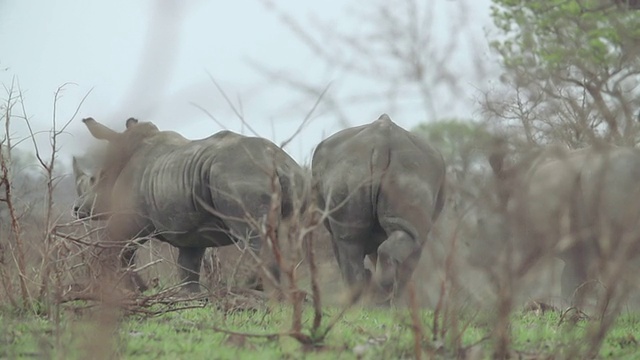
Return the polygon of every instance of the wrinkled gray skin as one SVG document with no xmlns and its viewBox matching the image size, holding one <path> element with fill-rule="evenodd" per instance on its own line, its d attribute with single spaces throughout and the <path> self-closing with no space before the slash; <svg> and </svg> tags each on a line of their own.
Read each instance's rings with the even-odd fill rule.
<svg viewBox="0 0 640 360">
<path fill-rule="evenodd" d="M 640 206 L 640 151 L 633 148 L 605 146 L 597 148 L 588 148 L 571 151 L 552 146 L 524 164 L 506 170 L 501 156 L 495 156 L 491 164 L 496 175 L 509 223 L 519 241 L 520 249 L 530 255 L 553 253 L 566 263 L 561 276 L 561 289 L 563 298 L 574 300 L 575 291 L 581 285 L 588 281 L 599 256 L 632 256 L 637 250 L 639 236 Z"/>
<path fill-rule="evenodd" d="M 172 131 L 159 131 L 155 124 L 129 119 L 126 123 L 126 132 L 118 133 L 89 118 L 83 120 L 94 138 L 109 141 L 106 156 L 98 177 L 92 177 L 81 171 L 74 158 L 74 170 L 79 196 L 74 209 L 78 217 L 108 218 L 107 233 L 110 240 L 124 242 L 142 236 L 153 237 L 179 248 L 178 262 L 183 280 L 189 282 L 186 286 L 188 291 L 197 291 L 202 257 L 207 247 L 225 246 L 247 238 L 251 249 L 257 253 L 261 246 L 258 230 L 245 219 L 254 219 L 263 227 L 271 205 L 273 191 L 279 191 L 282 195 L 275 221 L 281 223 L 292 216 L 295 196 L 302 200 L 300 193 L 304 179 L 301 167 L 280 148 L 266 139 L 244 136 L 228 131 L 222 131 L 204 139 L 191 141 Z M 134 247 L 123 250 L 122 265 L 127 266 L 134 264 L 135 251 Z M 135 284 L 143 290 L 145 285 Z"/>
<path fill-rule="evenodd" d="M 383 299 L 399 293 L 410 278 L 420 258 L 422 247 L 433 224 L 442 210 L 444 201 L 445 164 L 441 154 L 421 139 L 393 123 L 387 115 L 383 114 L 375 121 L 369 124 L 340 131 L 320 143 L 313 154 L 312 172 L 317 203 L 320 208 L 329 211 L 325 224 L 332 236 L 332 242 L 342 275 L 347 283 L 358 296 L 371 278 L 371 274 L 365 269 L 364 260 L 367 255 L 375 266 L 374 283 Z"/>
</svg>

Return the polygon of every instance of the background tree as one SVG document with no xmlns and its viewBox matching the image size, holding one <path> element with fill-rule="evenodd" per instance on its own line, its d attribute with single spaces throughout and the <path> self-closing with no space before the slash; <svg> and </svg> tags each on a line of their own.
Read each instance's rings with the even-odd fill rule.
<svg viewBox="0 0 640 360">
<path fill-rule="evenodd" d="M 499 33 L 491 44 L 501 57 L 504 71 L 502 78 L 504 90 L 488 95 L 484 105 L 494 124 L 517 130 L 529 144 L 542 144 L 552 140 L 562 142 L 571 147 L 579 147 L 599 139 L 605 139 L 620 144 L 635 144 L 637 140 L 639 99 L 638 94 L 638 76 L 640 72 L 640 23 L 637 12 L 630 11 L 628 5 L 621 2 L 598 0 L 531 0 L 525 1 L 493 0 L 492 17 Z"/>
<path fill-rule="evenodd" d="M 605 0 L 493 0 L 492 17 L 497 30 L 491 45 L 498 53 L 503 67 L 502 88 L 488 94 L 483 103 L 489 123 L 500 131 L 506 131 L 510 141 L 522 146 L 510 144 L 510 149 L 521 150 L 528 154 L 536 154 L 529 149 L 552 143 L 565 145 L 570 148 L 579 148 L 603 142 L 621 145 L 636 145 L 639 141 L 638 128 L 640 57 L 640 20 L 632 2 Z M 511 206 L 512 202 L 505 202 L 504 206 L 486 207 L 503 212 L 496 223 L 490 217 L 485 222 L 487 229 L 496 230 L 502 222 L 506 231 L 497 233 L 507 251 L 504 262 L 493 271 L 497 291 L 502 294 L 511 292 L 522 284 L 523 274 L 531 270 L 533 264 L 549 260 L 557 254 L 554 250 L 519 257 L 519 239 L 525 239 L 538 226 L 538 238 L 547 237 L 549 241 L 559 241 L 556 234 L 544 230 L 545 225 L 527 221 L 526 210 Z M 499 301 L 498 319 L 495 324 L 496 342 L 496 359 L 507 355 L 510 340 L 508 318 L 513 304 L 509 301 Z M 595 325 L 588 331 L 594 335 L 590 341 L 592 352 L 600 346 L 610 323 L 606 319 L 595 332 Z M 511 194 L 527 190 L 526 181 L 520 189 L 507 181 L 496 182 L 498 193 L 507 188 Z M 601 251 L 598 261 L 598 269 L 605 269 L 612 263 L 623 264 Z M 625 296 L 618 296 L 614 301 L 610 297 L 601 299 L 612 315 Z M 562 205 L 572 219 L 576 213 L 573 201 Z M 608 278 L 602 287 L 616 289 L 618 279 Z M 482 245 L 496 236 L 496 231 L 488 231 Z M 547 191 L 541 191 L 539 196 L 555 196 Z M 530 187 L 548 189 L 538 182 Z M 595 220 L 593 224 L 605 223 L 604 217 Z M 595 236 L 599 236 L 597 225 L 591 230 Z M 553 269 L 550 261 L 545 268 Z M 514 156 L 513 151 L 508 151 L 507 155 Z M 522 169 L 527 169 L 526 160 Z"/>
<path fill-rule="evenodd" d="M 11 186 L 13 205 L 19 220 L 29 225 L 29 230 L 36 231 L 44 231 L 44 216 L 47 192 L 46 181 L 46 176 L 34 154 L 18 147 L 14 147 L 9 151 L 6 146 L 2 146 L 0 154 L 6 161 L 9 181 L 0 185 L 0 192 L 4 193 L 4 186 Z M 67 218 L 71 213 L 71 206 L 75 197 L 73 179 L 65 174 L 69 171 L 64 164 L 56 160 L 56 169 L 55 174 L 56 180 L 53 195 L 56 209 L 56 216 Z M 4 196 L 0 196 L 0 244 L 4 241 L 8 241 L 9 237 L 5 236 L 10 226 L 10 218 L 6 201 Z"/>
<path fill-rule="evenodd" d="M 451 118 L 421 124 L 412 129 L 414 133 L 425 138 L 428 142 L 441 151 L 447 165 L 447 195 L 448 199 L 446 212 L 451 215 L 453 222 L 458 221 L 467 214 L 470 208 L 474 206 L 482 195 L 485 184 L 489 178 L 488 165 L 486 159 L 487 149 L 493 136 L 486 128 L 484 124 L 471 120 Z"/>
<path fill-rule="evenodd" d="M 468 18 L 468 13 L 483 2 L 469 0 L 432 2 L 417 0 L 375 0 L 366 4 L 354 3 L 345 15 L 348 20 L 339 24 L 327 23 L 317 19 L 308 19 L 304 23 L 288 14 L 273 1 L 263 0 L 265 7 L 276 14 L 324 65 L 317 73 L 325 74 L 324 79 L 309 81 L 284 69 L 272 69 L 255 60 L 254 67 L 274 83 L 297 91 L 308 101 L 314 101 L 323 93 L 321 110 L 336 119 L 344 128 L 362 119 L 349 116 L 352 109 L 364 106 L 369 114 L 389 113 L 392 119 L 418 119 L 422 121 L 433 121 L 444 116 L 458 116 L 461 109 L 467 110 L 472 103 L 470 99 L 464 104 L 465 91 L 474 90 L 467 85 L 480 83 L 487 73 L 487 64 L 482 61 L 480 32 L 474 29 Z M 308 109 L 308 103 L 297 100 L 293 105 L 286 103 L 286 107 L 295 106 Z M 331 82 L 331 90 L 325 93 L 326 84 Z"/>
<path fill-rule="evenodd" d="M 450 169 L 459 176 L 463 176 L 478 167 L 484 165 L 485 159 L 484 150 L 491 136 L 483 124 L 470 120 L 466 120 L 453 118 L 451 119 L 444 119 L 433 122 L 423 123 L 415 127 L 412 132 L 422 136 L 441 151 Z"/>
</svg>

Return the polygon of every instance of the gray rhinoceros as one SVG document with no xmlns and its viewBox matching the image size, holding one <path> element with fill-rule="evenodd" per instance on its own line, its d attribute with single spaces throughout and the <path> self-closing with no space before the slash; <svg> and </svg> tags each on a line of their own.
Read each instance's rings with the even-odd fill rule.
<svg viewBox="0 0 640 360">
<path fill-rule="evenodd" d="M 597 273 L 598 259 L 626 261 L 637 252 L 640 244 L 640 175 L 640 149 L 604 145 L 571 151 L 554 146 L 539 152 L 517 165 L 510 167 L 505 166 L 503 154 L 493 154 L 491 164 L 498 181 L 507 222 L 510 231 L 506 233 L 515 238 L 525 259 L 545 254 L 554 254 L 565 262 L 561 277 L 561 292 L 564 299 L 574 299 L 575 291 Z"/>
<path fill-rule="evenodd" d="M 132 118 L 126 121 L 126 131 L 120 133 L 110 129 L 91 118 L 82 120 L 95 138 L 108 141 L 107 151 L 97 177 L 92 177 L 82 171 L 74 161 L 74 171 L 79 194 L 75 209 L 78 218 L 92 217 L 109 219 L 106 230 L 109 240 L 124 243 L 138 237 L 153 237 L 179 248 L 178 263 L 187 291 L 197 291 L 201 261 L 206 248 L 229 245 L 244 239 L 248 241 L 252 250 L 258 252 L 262 235 L 268 226 L 278 226 L 291 219 L 298 200 L 303 201 L 304 174 L 300 166 L 280 148 L 266 139 L 244 136 L 228 131 L 222 131 L 203 139 L 191 141 L 173 131 L 161 131 L 151 122 L 139 122 Z M 125 248 L 121 256 L 122 265 L 131 266 L 135 257 L 135 246 Z"/>
<path fill-rule="evenodd" d="M 420 258 L 423 245 L 444 204 L 445 164 L 441 154 L 422 139 L 397 125 L 384 113 L 375 121 L 366 125 L 345 129 L 329 137 L 318 145 L 313 155 L 312 166 L 313 188 L 319 208 L 325 212 L 326 217 L 324 223 L 331 235 L 335 253 L 343 278 L 358 297 L 372 276 L 363 264 L 366 255 L 376 267 L 372 278 L 379 297 L 386 299 L 399 293 L 410 278 Z"/>
</svg>

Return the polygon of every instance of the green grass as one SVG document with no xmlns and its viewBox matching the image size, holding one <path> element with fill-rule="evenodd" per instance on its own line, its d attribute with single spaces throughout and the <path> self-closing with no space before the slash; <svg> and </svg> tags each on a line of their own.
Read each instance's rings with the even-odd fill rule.
<svg viewBox="0 0 640 360">
<path fill-rule="evenodd" d="M 0 312 L 0 358 L 37 358 L 76 359 L 112 357 L 131 359 L 238 359 L 356 359 L 358 354 L 364 359 L 414 358 L 414 334 L 408 309 L 352 308 L 339 320 L 323 342 L 314 347 L 304 346 L 289 336 L 261 337 L 228 334 L 217 330 L 222 329 L 245 334 L 274 334 L 287 332 L 290 328 L 291 311 L 289 307 L 277 305 L 268 308 L 224 312 L 211 305 L 201 308 L 176 311 L 153 317 L 134 315 L 122 317 L 115 311 L 85 311 L 82 315 L 67 310 L 58 326 L 43 316 L 13 314 L 9 311 Z M 574 325 L 561 323 L 559 313 L 549 313 L 542 315 L 514 313 L 511 320 L 512 348 L 520 354 L 554 355 L 558 358 L 568 357 L 577 347 L 583 351 L 587 345 L 585 337 L 594 321 L 582 321 Z M 607 335 L 600 352 L 600 358 L 637 359 L 640 318 L 637 314 L 622 314 Z M 483 358 L 490 358 L 492 343 L 488 338 L 493 328 L 490 312 L 471 315 L 460 314 L 457 318 L 459 329 L 464 329 L 461 339 L 462 348 L 482 348 Z M 425 336 L 421 346 L 441 358 L 451 358 L 455 356 L 453 336 L 434 341 L 430 332 L 434 313 L 424 310 L 419 316 Z M 324 314 L 323 326 L 340 313 L 338 308 L 327 308 Z M 311 310 L 305 313 L 303 325 L 306 332 L 311 326 Z"/>
</svg>

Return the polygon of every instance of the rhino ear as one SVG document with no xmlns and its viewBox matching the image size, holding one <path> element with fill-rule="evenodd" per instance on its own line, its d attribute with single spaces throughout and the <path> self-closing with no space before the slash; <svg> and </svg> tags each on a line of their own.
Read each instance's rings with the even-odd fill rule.
<svg viewBox="0 0 640 360">
<path fill-rule="evenodd" d="M 501 138 L 497 138 L 493 140 L 492 149 L 488 159 L 492 169 L 495 174 L 499 176 L 505 173 L 504 165 L 504 161 L 507 151 L 507 147 L 506 140 Z"/>
<path fill-rule="evenodd" d="M 73 173 L 76 178 L 83 174 L 84 174 L 78 163 L 77 157 L 73 156 L 72 161 Z"/>
<path fill-rule="evenodd" d="M 86 125 L 90 132 L 95 138 L 110 141 L 116 140 L 120 134 L 114 131 L 99 123 L 92 118 L 86 118 L 81 121 Z"/>
<path fill-rule="evenodd" d="M 493 171 L 496 175 L 499 175 L 503 173 L 504 155 L 499 153 L 494 153 L 489 156 L 489 162 Z"/>
<path fill-rule="evenodd" d="M 126 120 L 126 128 L 128 129 L 132 126 L 138 123 L 138 120 L 132 117 Z"/>
</svg>

